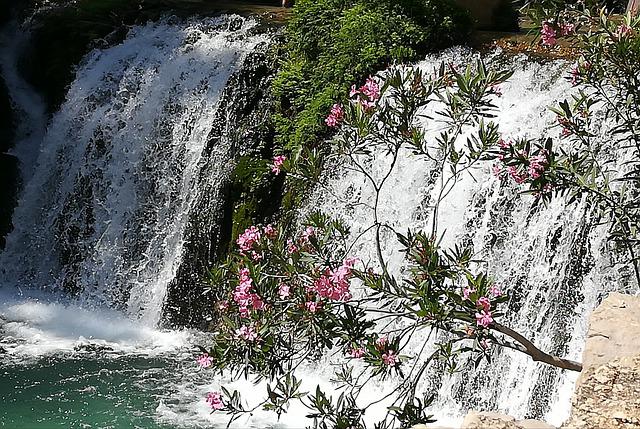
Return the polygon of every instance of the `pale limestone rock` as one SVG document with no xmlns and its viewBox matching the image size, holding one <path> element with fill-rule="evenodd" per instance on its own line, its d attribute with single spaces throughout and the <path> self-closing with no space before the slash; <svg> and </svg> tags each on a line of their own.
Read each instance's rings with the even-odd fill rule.
<svg viewBox="0 0 640 429">
<path fill-rule="evenodd" d="M 640 355 L 640 297 L 636 297 L 612 292 L 598 307 L 592 314 L 590 318 L 590 324 L 583 356 L 583 374 L 590 366 L 599 366 L 615 358 Z M 606 379 L 601 382 L 606 383 Z"/>
<path fill-rule="evenodd" d="M 572 416 L 569 421 L 561 428 L 565 429 L 640 429 L 640 354 L 634 357 L 623 357 L 602 365 L 589 367 L 585 370 L 577 387 L 573 400 Z"/>
<path fill-rule="evenodd" d="M 502 414 L 491 412 L 479 412 L 471 411 L 465 418 L 460 429 L 553 429 L 554 427 L 540 421 L 534 420 L 527 420 L 517 421 L 514 417 Z"/>
</svg>

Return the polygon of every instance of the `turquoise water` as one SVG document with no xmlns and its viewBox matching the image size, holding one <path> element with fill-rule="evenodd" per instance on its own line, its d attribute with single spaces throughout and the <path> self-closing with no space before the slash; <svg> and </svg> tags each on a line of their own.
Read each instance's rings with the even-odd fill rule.
<svg viewBox="0 0 640 429">
<path fill-rule="evenodd" d="M 14 429 L 55 428 L 172 428 L 180 426 L 161 423 L 158 419 L 158 406 L 162 404 L 177 405 L 178 388 L 185 373 L 192 377 L 203 377 L 193 371 L 193 362 L 163 357 L 150 358 L 137 356 L 102 357 L 98 354 L 93 356 L 55 356 L 42 358 L 26 363 L 17 362 L 0 364 L 0 396 L 2 404 L 0 411 L 0 426 Z"/>
</svg>

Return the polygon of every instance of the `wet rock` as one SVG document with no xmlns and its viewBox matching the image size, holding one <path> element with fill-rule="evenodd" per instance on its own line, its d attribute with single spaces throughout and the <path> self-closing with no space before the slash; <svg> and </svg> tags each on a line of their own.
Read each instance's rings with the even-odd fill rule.
<svg viewBox="0 0 640 429">
<path fill-rule="evenodd" d="M 73 351 L 80 352 L 85 352 L 94 353 L 103 352 L 107 352 L 114 351 L 112 347 L 100 344 L 90 343 L 83 343 L 75 346 Z"/>
</svg>

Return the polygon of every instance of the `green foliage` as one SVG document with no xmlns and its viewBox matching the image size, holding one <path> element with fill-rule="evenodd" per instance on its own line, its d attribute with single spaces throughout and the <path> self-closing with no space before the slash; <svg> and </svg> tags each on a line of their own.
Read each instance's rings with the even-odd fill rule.
<svg viewBox="0 0 640 429">
<path fill-rule="evenodd" d="M 512 348 L 554 365 L 576 370 L 580 364 L 547 355 L 514 331 L 502 324 L 504 303 L 509 299 L 483 270 L 484 265 L 469 246 L 440 247 L 437 231 L 397 233 L 392 226 L 379 222 L 378 201 L 400 151 L 410 151 L 443 173 L 450 170 L 452 180 L 441 185 L 446 193 L 474 163 L 488 158 L 492 147 L 498 145 L 496 126 L 490 122 L 495 108 L 492 102 L 499 85 L 510 76 L 510 72 L 489 70 L 480 61 L 460 71 L 443 66 L 433 75 L 405 67 L 392 68 L 382 88 L 369 80 L 368 93 L 345 105 L 339 116 L 342 131 L 335 140 L 337 154 L 356 171 L 360 172 L 377 196 L 370 207 L 372 224 L 364 230 L 374 233 L 378 260 L 363 261 L 349 254 L 366 235 L 352 237 L 346 225 L 321 213 L 311 213 L 295 235 L 284 225 L 251 226 L 242 233 L 225 263 L 211 270 L 211 288 L 216 306 L 214 345 L 201 349 L 214 369 L 267 381 L 267 394 L 258 406 L 280 415 L 285 413 L 291 401 L 300 401 L 309 409 L 314 428 L 365 428 L 365 411 L 390 397 L 386 415 L 372 427 L 379 429 L 411 426 L 432 421 L 426 410 L 432 398 L 419 396 L 419 383 L 430 364 L 437 361 L 452 372 L 463 370 L 459 357 L 470 354 L 475 365 L 489 357 L 493 345 Z M 298 367 L 328 355 L 335 364 L 336 395 L 330 396 L 318 387 L 314 393 L 300 391 L 301 383 L 292 376 Z M 394 231 L 402 247 L 408 267 L 397 280 L 389 271 L 380 247 L 380 228 Z M 443 131 L 437 142 L 430 142 L 413 125 L 425 106 L 432 102 L 437 109 L 429 124 Z M 363 395 L 372 380 L 391 380 L 393 391 L 387 396 L 369 402 Z M 254 410 L 243 409 L 238 393 L 224 390 L 226 406 L 223 410 L 233 420 Z M 430 336 L 416 335 L 421 331 L 434 329 L 449 333 L 432 353 L 429 349 Z M 389 163 L 377 174 L 369 169 L 376 155 L 383 153 Z M 289 162 L 282 167 L 289 173 L 304 175 L 298 166 Z M 438 206 L 445 196 L 441 194 L 432 206 L 433 219 L 437 219 Z M 457 144 L 474 129 L 478 131 L 467 138 L 466 145 Z M 352 291 L 356 278 L 363 287 Z"/>
<path fill-rule="evenodd" d="M 228 194 L 229 201 L 226 203 L 233 209 L 231 232 L 231 238 L 238 237 L 243 231 L 251 225 L 262 222 L 275 214 L 280 206 L 284 178 L 272 174 L 269 170 L 267 160 L 256 158 L 252 156 L 247 156 L 239 159 L 232 174 L 230 188 Z M 233 247 L 233 238 L 228 246 Z"/>
<path fill-rule="evenodd" d="M 276 115 L 276 128 L 278 143 L 288 149 L 298 151 L 305 146 L 313 146 L 329 133 L 324 121 L 333 103 L 344 98 L 350 85 L 361 81 L 367 76 L 395 61 L 410 61 L 419 59 L 424 53 L 465 41 L 470 28 L 470 18 L 450 0 L 299 0 L 296 4 L 286 32 L 286 55 L 281 69 L 274 83 L 275 94 L 278 98 L 278 111 Z"/>
</svg>

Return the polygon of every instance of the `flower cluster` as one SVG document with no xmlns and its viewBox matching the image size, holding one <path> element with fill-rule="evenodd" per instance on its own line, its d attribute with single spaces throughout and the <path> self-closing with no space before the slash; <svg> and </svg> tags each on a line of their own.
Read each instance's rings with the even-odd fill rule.
<svg viewBox="0 0 640 429">
<path fill-rule="evenodd" d="M 217 392 L 208 392 L 205 400 L 208 405 L 215 411 L 215 410 L 219 410 L 224 408 L 224 402 L 223 402 L 221 393 Z"/>
<path fill-rule="evenodd" d="M 563 23 L 557 29 L 550 21 L 545 21 L 542 23 L 541 34 L 542 44 L 551 47 L 555 46 L 558 42 L 557 40 L 558 34 L 561 36 L 568 36 L 574 33 L 576 29 L 575 25 L 571 23 Z"/>
<path fill-rule="evenodd" d="M 255 226 L 251 226 L 244 231 L 238 238 L 236 242 L 240 248 L 241 252 L 247 252 L 251 250 L 254 246 L 261 238 L 261 232 L 259 228 Z"/>
<path fill-rule="evenodd" d="M 272 163 L 271 170 L 274 174 L 278 175 L 281 173 L 281 169 L 283 165 L 287 158 L 287 157 L 283 155 L 279 155 L 274 157 Z"/>
<path fill-rule="evenodd" d="M 342 121 L 344 117 L 344 112 L 343 107 L 339 104 L 334 104 L 331 109 L 329 116 L 325 119 L 325 123 L 330 127 L 337 127 Z"/>
<path fill-rule="evenodd" d="M 476 289 L 471 287 L 464 287 L 462 290 L 462 297 L 466 300 L 470 301 L 475 298 L 475 306 L 476 310 L 475 315 L 476 323 L 478 327 L 488 328 L 494 320 L 493 315 L 491 310 L 493 305 L 492 299 L 500 298 L 503 294 L 499 286 L 492 284 L 488 289 L 488 295 L 480 295 Z"/>
<path fill-rule="evenodd" d="M 370 76 L 366 81 L 364 85 L 356 89 L 354 84 L 351 89 L 349 95 L 351 99 L 356 98 L 356 102 L 360 105 L 366 110 L 369 110 L 373 108 L 380 97 L 380 88 L 377 82 Z"/>
<path fill-rule="evenodd" d="M 314 291 L 321 297 L 336 301 L 346 301 L 350 300 L 352 296 L 349 290 L 350 285 L 349 280 L 352 275 L 352 269 L 357 260 L 353 258 L 347 258 L 341 266 L 333 270 L 327 268 L 322 276 L 315 280 L 312 289 Z"/>
<path fill-rule="evenodd" d="M 498 157 L 502 165 L 495 164 L 492 168 L 493 174 L 499 178 L 503 178 L 506 174 L 513 179 L 517 184 L 521 184 L 529 180 L 533 181 L 542 177 L 546 168 L 549 164 L 549 155 L 548 151 L 544 149 L 540 149 L 536 155 L 529 156 L 527 152 L 515 149 L 514 142 L 500 139 L 498 143 L 501 149 Z M 515 159 L 524 167 L 522 168 L 509 162 Z"/>
<path fill-rule="evenodd" d="M 213 358 L 206 353 L 204 353 L 197 358 L 197 364 L 202 368 L 206 368 L 210 367 L 213 363 Z"/>
<path fill-rule="evenodd" d="M 258 294 L 252 292 L 252 283 L 253 281 L 247 268 L 243 268 L 239 270 L 238 284 L 233 293 L 233 298 L 239 309 L 240 316 L 244 318 L 249 317 L 251 308 L 255 310 L 263 310 L 265 307 L 265 303 Z"/>
<path fill-rule="evenodd" d="M 542 23 L 541 33 L 542 43 L 547 46 L 552 47 L 557 44 L 557 33 L 553 25 L 546 21 Z"/>
<path fill-rule="evenodd" d="M 258 338 L 258 334 L 254 327 L 252 326 L 241 326 L 236 332 L 236 337 L 244 340 L 250 342 L 256 341 Z"/>
</svg>

